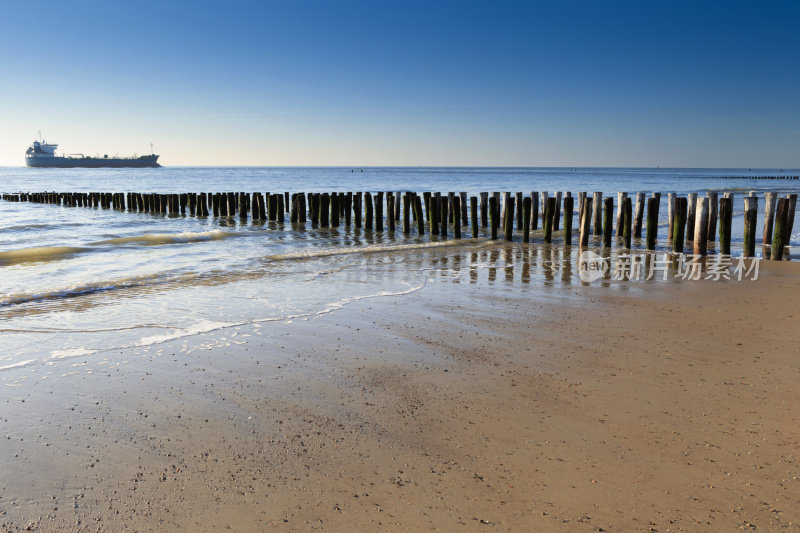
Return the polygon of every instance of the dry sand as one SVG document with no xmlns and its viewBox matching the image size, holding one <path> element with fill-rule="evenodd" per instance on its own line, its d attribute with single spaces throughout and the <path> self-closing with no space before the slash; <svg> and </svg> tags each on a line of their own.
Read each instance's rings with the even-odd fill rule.
<svg viewBox="0 0 800 533">
<path fill-rule="evenodd" d="M 46 531 L 309 531 L 712 531 L 797 529 L 800 522 L 800 264 L 762 264 L 760 280 L 748 282 L 619 283 L 612 287 L 440 282 L 400 299 L 362 301 L 338 312 L 308 321 L 239 328 L 190 339 L 188 354 L 182 341 L 106 356 L 117 363 L 101 365 L 91 358 L 57 362 L 58 381 L 27 368 L 16 371 L 31 376 L 18 387 L 0 387 L 0 529 Z"/>
</svg>

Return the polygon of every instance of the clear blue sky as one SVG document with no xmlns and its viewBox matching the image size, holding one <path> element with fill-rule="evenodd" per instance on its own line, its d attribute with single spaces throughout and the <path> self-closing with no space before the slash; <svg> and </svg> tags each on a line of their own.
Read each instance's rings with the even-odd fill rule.
<svg viewBox="0 0 800 533">
<path fill-rule="evenodd" d="M 457 1 L 284 2 L 200 1 L 16 1 L 3 2 L 0 20 L 0 165 L 22 165 L 24 151 L 39 131 L 69 153 L 146 153 L 153 142 L 165 165 L 437 165 L 800 167 L 800 1 L 560 1 L 512 3 Z"/>
</svg>

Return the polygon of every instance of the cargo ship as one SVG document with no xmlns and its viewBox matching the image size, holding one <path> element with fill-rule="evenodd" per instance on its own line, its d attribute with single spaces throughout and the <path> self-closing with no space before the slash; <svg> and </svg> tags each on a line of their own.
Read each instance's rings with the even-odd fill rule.
<svg viewBox="0 0 800 533">
<path fill-rule="evenodd" d="M 56 155 L 57 144 L 49 144 L 42 140 L 33 142 L 26 152 L 25 157 L 27 166 L 41 168 L 102 168 L 106 167 L 117 168 L 133 168 L 160 167 L 157 161 L 160 156 L 155 154 L 135 156 L 128 158 L 111 157 L 107 155 L 95 157 L 85 156 L 81 154 L 72 154 L 64 156 Z"/>
</svg>

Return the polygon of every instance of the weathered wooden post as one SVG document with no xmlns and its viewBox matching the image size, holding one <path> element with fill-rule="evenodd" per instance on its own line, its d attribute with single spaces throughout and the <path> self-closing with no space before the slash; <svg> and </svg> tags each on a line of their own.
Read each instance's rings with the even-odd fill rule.
<svg viewBox="0 0 800 533">
<path fill-rule="evenodd" d="M 403 196 L 402 203 L 403 201 L 403 223 L 402 230 L 405 235 L 410 234 L 410 197 L 407 191 Z"/>
<path fill-rule="evenodd" d="M 306 194 L 302 192 L 298 193 L 299 211 L 299 222 L 305 224 L 307 220 L 306 203 Z"/>
<path fill-rule="evenodd" d="M 387 227 L 388 231 L 393 232 L 395 231 L 395 215 L 394 204 L 395 202 L 394 197 L 394 193 L 388 191 L 386 196 L 387 210 Z"/>
<path fill-rule="evenodd" d="M 636 197 L 635 215 L 634 220 L 633 230 L 635 238 L 641 238 L 642 234 L 642 225 L 645 202 L 645 193 L 639 192 Z"/>
<path fill-rule="evenodd" d="M 647 250 L 654 250 L 657 238 L 658 224 L 658 207 L 659 203 L 657 198 L 651 197 L 647 199 L 646 241 L 646 246 Z"/>
<path fill-rule="evenodd" d="M 611 247 L 613 224 L 613 197 L 604 198 L 603 229 L 603 246 L 607 248 Z"/>
<path fill-rule="evenodd" d="M 707 239 L 709 212 L 709 198 L 707 197 L 703 198 L 697 197 L 694 243 L 693 241 L 695 255 L 707 255 Z"/>
<path fill-rule="evenodd" d="M 789 237 L 786 232 L 788 225 L 789 213 L 788 209 L 791 202 L 786 198 L 778 198 L 777 203 L 774 230 L 770 259 L 778 261 L 783 259 L 784 247 L 789 241 Z"/>
<path fill-rule="evenodd" d="M 321 193 L 320 200 L 319 208 L 320 222 L 320 227 L 329 227 L 330 205 L 330 198 L 329 193 Z"/>
<path fill-rule="evenodd" d="M 353 195 L 352 191 L 348 191 L 345 196 L 344 203 L 344 210 L 345 226 L 350 227 L 352 223 L 353 206 L 354 204 Z"/>
<path fill-rule="evenodd" d="M 479 230 L 478 209 L 478 197 L 474 196 L 470 196 L 470 215 L 472 227 L 472 237 L 477 239 Z"/>
<path fill-rule="evenodd" d="M 466 226 L 468 223 L 468 217 L 467 196 L 467 192 L 460 192 L 459 195 L 460 199 L 461 211 L 462 222 L 462 226 Z"/>
<path fill-rule="evenodd" d="M 708 240 L 713 243 L 716 239 L 716 234 L 719 202 L 718 193 L 719 192 L 709 191 L 705 194 L 709 199 L 709 217 Z"/>
<path fill-rule="evenodd" d="M 447 196 L 440 196 L 439 210 L 440 220 L 440 236 L 445 238 L 447 237 L 448 217 L 449 200 Z"/>
<path fill-rule="evenodd" d="M 532 203 L 530 197 L 526 197 L 522 200 L 523 212 L 522 227 L 523 231 L 522 240 L 527 244 L 530 240 L 530 229 L 531 207 Z"/>
<path fill-rule="evenodd" d="M 673 199 L 673 229 L 672 234 L 673 252 L 678 253 L 683 253 L 684 249 L 685 236 L 687 212 L 687 198 L 678 197 Z"/>
<path fill-rule="evenodd" d="M 431 201 L 432 195 L 430 191 L 423 191 L 423 199 L 425 211 L 425 217 L 430 225 L 431 219 Z"/>
<path fill-rule="evenodd" d="M 627 192 L 617 192 L 617 209 L 615 229 L 615 235 L 619 241 L 623 236 L 624 207 L 624 201 L 627 196 Z"/>
<path fill-rule="evenodd" d="M 490 217 L 491 239 L 496 241 L 497 237 L 498 217 L 497 213 L 498 209 L 497 203 L 497 199 L 494 195 L 489 198 L 489 213 Z"/>
<path fill-rule="evenodd" d="M 549 195 L 547 191 L 541 191 L 539 197 L 541 205 L 542 224 L 542 228 L 544 228 L 544 216 L 546 208 L 547 201 L 548 195 Z"/>
<path fill-rule="evenodd" d="M 572 245 L 572 229 L 574 205 L 574 198 L 568 193 L 563 199 L 564 215 L 564 235 L 563 239 L 564 245 Z"/>
<path fill-rule="evenodd" d="M 765 215 L 762 245 L 769 245 L 772 241 L 774 218 L 774 214 L 776 202 L 775 200 L 776 194 L 773 192 L 765 192 Z"/>
<path fill-rule="evenodd" d="M 383 192 L 377 191 L 374 199 L 375 219 L 375 229 L 378 233 L 383 231 Z"/>
<path fill-rule="evenodd" d="M 787 235 L 787 245 L 789 244 L 789 240 L 792 234 L 796 208 L 797 199 L 798 195 L 793 193 L 794 194 L 788 194 L 787 197 L 789 200 L 789 217 L 787 229 L 786 233 Z"/>
<path fill-rule="evenodd" d="M 732 199 L 727 197 L 719 199 L 719 231 L 720 253 L 724 255 L 730 255 L 731 232 L 732 226 Z"/>
<path fill-rule="evenodd" d="M 531 230 L 535 231 L 538 230 L 539 206 L 539 196 L 536 192 L 532 191 L 530 192 L 531 204 Z"/>
<path fill-rule="evenodd" d="M 593 204 L 595 208 L 594 223 L 594 235 L 602 235 L 602 226 L 603 204 L 603 193 L 599 191 L 595 191 L 593 194 Z"/>
<path fill-rule="evenodd" d="M 460 196 L 453 196 L 453 208 L 454 212 L 453 219 L 453 232 L 454 238 L 459 239 L 461 238 L 461 223 L 462 219 L 461 198 Z"/>
<path fill-rule="evenodd" d="M 418 235 L 423 236 L 425 233 L 425 217 L 422 208 L 422 201 L 419 195 L 415 194 L 413 199 L 415 206 L 415 210 L 417 214 L 416 220 L 417 224 Z"/>
<path fill-rule="evenodd" d="M 440 193 L 434 193 L 431 198 L 430 225 L 430 232 L 432 236 L 439 234 L 439 227 L 440 215 L 439 210 L 441 199 Z"/>
<path fill-rule="evenodd" d="M 513 241 L 514 212 L 515 198 L 510 195 L 510 193 L 504 193 L 504 198 L 506 207 L 505 216 L 504 227 L 505 241 Z"/>
<path fill-rule="evenodd" d="M 693 240 L 695 224 L 697 200 L 697 193 L 688 193 L 687 198 L 687 223 L 685 240 L 689 241 Z"/>
<path fill-rule="evenodd" d="M 335 193 L 330 193 L 330 223 L 331 227 L 338 227 L 340 224 L 340 216 L 341 212 L 340 201 L 339 203 L 340 198 L 339 194 L 334 192 Z"/>
<path fill-rule="evenodd" d="M 364 228 L 367 230 L 373 230 L 373 202 L 371 193 L 367 190 L 363 195 L 364 202 L 365 206 L 365 221 Z"/>
<path fill-rule="evenodd" d="M 580 238 L 579 245 L 582 247 L 587 247 L 588 245 L 591 228 L 592 214 L 592 205 L 593 199 L 586 197 L 584 199 L 583 211 L 580 222 Z"/>
<path fill-rule="evenodd" d="M 749 196 L 744 198 L 744 224 L 743 255 L 746 257 L 755 257 L 756 230 L 758 205 L 758 198 L 755 196 Z"/>
<path fill-rule="evenodd" d="M 584 203 L 587 195 L 586 192 L 578 192 L 578 219 L 579 233 L 580 231 L 580 227 L 583 213 Z"/>
<path fill-rule="evenodd" d="M 239 206 L 239 217 L 241 221 L 247 221 L 247 213 L 248 203 L 246 200 L 246 193 L 240 193 Z M 185 203 L 181 201 L 181 213 L 185 215 Z"/>
<path fill-rule="evenodd" d="M 622 202 L 624 202 L 623 209 L 623 237 L 624 247 L 631 250 L 632 230 L 633 213 L 632 206 L 632 199 L 626 195 Z"/>
<path fill-rule="evenodd" d="M 518 229 L 522 227 L 523 217 L 523 202 L 522 200 L 523 196 L 523 192 L 516 192 L 515 195 L 516 217 L 516 225 Z"/>
<path fill-rule="evenodd" d="M 562 194 L 561 190 L 560 191 L 555 192 L 555 203 L 553 219 L 553 231 L 558 231 L 560 227 L 561 210 Z"/>
<path fill-rule="evenodd" d="M 488 192 L 480 192 L 480 199 L 481 221 L 481 227 L 488 227 Z"/>
<path fill-rule="evenodd" d="M 354 222 L 355 228 L 362 228 L 363 200 L 363 192 L 358 191 L 354 194 L 353 199 L 353 206 Z"/>
<path fill-rule="evenodd" d="M 672 240 L 674 235 L 675 206 L 676 197 L 675 193 L 667 193 L 668 213 L 668 240 Z"/>
<path fill-rule="evenodd" d="M 544 240 L 547 244 L 552 242 L 553 221 L 555 213 L 555 209 L 556 197 L 549 197 L 546 201 L 544 222 L 544 227 L 545 235 Z"/>
</svg>

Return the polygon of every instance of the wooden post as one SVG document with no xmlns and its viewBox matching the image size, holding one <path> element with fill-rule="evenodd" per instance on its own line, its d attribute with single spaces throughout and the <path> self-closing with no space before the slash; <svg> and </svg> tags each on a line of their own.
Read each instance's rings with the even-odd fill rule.
<svg viewBox="0 0 800 533">
<path fill-rule="evenodd" d="M 693 240 L 694 234 L 697 200 L 697 193 L 688 193 L 687 198 L 687 220 L 686 235 L 685 239 L 689 241 Z"/>
<path fill-rule="evenodd" d="M 615 230 L 615 234 L 618 240 L 623 237 L 624 206 L 624 202 L 627 197 L 627 192 L 618 192 L 618 198 L 616 219 Z"/>
<path fill-rule="evenodd" d="M 709 199 L 709 214 L 708 241 L 713 243 L 716 239 L 716 235 L 719 201 L 718 192 L 710 191 L 705 194 Z"/>
<path fill-rule="evenodd" d="M 593 204 L 595 208 L 594 221 L 594 235 L 602 235 L 602 229 L 603 199 L 603 193 L 596 190 L 593 194 Z"/>
<path fill-rule="evenodd" d="M 368 192 L 364 192 L 363 196 L 365 207 L 365 222 L 364 226 L 365 230 L 373 230 L 373 202 L 371 193 L 367 191 Z"/>
<path fill-rule="evenodd" d="M 643 192 L 638 192 L 636 198 L 635 215 L 633 223 L 633 232 L 635 238 L 641 238 L 642 234 L 642 226 L 643 216 L 645 201 L 645 196 Z"/>
<path fill-rule="evenodd" d="M 329 227 L 330 207 L 330 198 L 329 193 L 321 193 L 319 206 L 320 224 L 321 227 Z"/>
<path fill-rule="evenodd" d="M 796 208 L 798 194 L 792 194 L 788 194 L 787 197 L 789 200 L 789 216 L 786 234 L 787 236 L 787 246 L 792 234 Z"/>
<path fill-rule="evenodd" d="M 613 224 L 613 197 L 609 197 L 604 199 L 603 236 L 603 246 L 607 248 L 611 247 Z"/>
<path fill-rule="evenodd" d="M 395 216 L 395 221 L 401 221 L 401 209 L 402 195 L 402 191 L 397 191 L 394 196 L 395 202 L 394 206 Z"/>
<path fill-rule="evenodd" d="M 510 195 L 510 193 L 504 193 L 504 197 L 506 208 L 505 214 L 504 229 L 505 241 L 513 241 L 514 211 L 515 198 Z"/>
<path fill-rule="evenodd" d="M 516 217 L 516 225 L 518 229 L 522 227 L 523 217 L 524 217 L 523 212 L 523 202 L 522 200 L 523 196 L 523 192 L 516 192 L 515 195 Z"/>
<path fill-rule="evenodd" d="M 508 210 L 511 200 L 511 194 L 508 192 L 502 192 L 501 218 L 501 222 L 504 235 L 506 234 L 506 228 L 510 222 L 511 226 L 513 231 L 513 209 L 510 218 L 508 214 Z"/>
<path fill-rule="evenodd" d="M 789 236 L 786 232 L 788 225 L 790 200 L 786 198 L 779 198 L 777 201 L 776 213 L 774 227 L 774 233 L 772 241 L 772 246 L 770 258 L 772 260 L 778 261 L 783 259 L 784 247 L 789 241 Z"/>
<path fill-rule="evenodd" d="M 578 222 L 579 230 L 580 232 L 580 227 L 583 213 L 584 203 L 587 195 L 586 192 L 578 192 Z"/>
<path fill-rule="evenodd" d="M 494 195 L 489 198 L 489 213 L 490 217 L 491 239 L 496 241 L 497 237 L 497 228 L 498 224 L 497 215 L 498 208 L 497 203 L 497 199 Z"/>
<path fill-rule="evenodd" d="M 730 249 L 732 222 L 732 199 L 727 197 L 719 199 L 719 231 L 720 253 L 724 255 L 730 255 Z"/>
<path fill-rule="evenodd" d="M 686 198 L 679 197 L 673 199 L 673 227 L 672 240 L 673 246 L 672 250 L 676 253 L 683 253 L 684 247 L 686 224 L 688 202 Z"/>
<path fill-rule="evenodd" d="M 592 214 L 592 204 L 593 200 L 592 198 L 584 197 L 583 211 L 581 215 L 580 226 L 580 236 L 579 245 L 582 247 L 587 247 L 588 245 L 591 228 Z"/>
<path fill-rule="evenodd" d="M 478 209 L 478 197 L 474 196 L 470 196 L 470 215 L 472 227 L 472 234 L 473 238 L 477 238 L 479 230 Z"/>
<path fill-rule="evenodd" d="M 626 196 L 624 199 L 623 214 L 623 236 L 624 248 L 631 250 L 632 234 L 632 221 L 633 223 L 632 199 Z"/>
<path fill-rule="evenodd" d="M 755 196 L 744 197 L 744 224 L 743 255 L 746 257 L 755 257 L 756 230 L 758 205 L 758 198 Z"/>
<path fill-rule="evenodd" d="M 564 235 L 563 239 L 564 245 L 572 245 L 572 229 L 574 205 L 574 198 L 569 194 L 563 198 L 564 216 L 564 229 L 563 231 Z"/>
<path fill-rule="evenodd" d="M 563 193 L 560 191 L 555 192 L 555 193 L 555 205 L 553 219 L 553 231 L 558 231 L 560 226 L 560 225 L 562 194 Z"/>
<path fill-rule="evenodd" d="M 383 232 L 383 192 L 378 191 L 374 199 L 375 215 L 375 230 L 379 232 Z"/>
<path fill-rule="evenodd" d="M 248 202 L 246 201 L 247 195 L 244 193 L 240 193 L 239 202 L 239 216 L 240 220 L 245 221 L 247 220 L 247 212 Z M 181 209 L 182 214 L 185 214 L 185 203 L 182 202 Z"/>
<path fill-rule="evenodd" d="M 773 192 L 765 192 L 765 215 L 762 245 L 768 245 L 772 242 L 774 219 L 774 214 L 776 202 L 776 194 Z"/>
<path fill-rule="evenodd" d="M 394 204 L 395 202 L 394 197 L 394 193 L 388 191 L 386 196 L 387 210 L 387 227 L 388 231 L 393 232 L 395 231 L 395 213 Z"/>
<path fill-rule="evenodd" d="M 353 195 L 352 191 L 348 191 L 345 196 L 344 204 L 345 224 L 346 227 L 350 227 L 352 223 L 353 205 Z"/>
<path fill-rule="evenodd" d="M 539 206 L 539 195 L 535 192 L 530 192 L 531 206 L 531 230 L 535 231 L 538 230 Z"/>
<path fill-rule="evenodd" d="M 423 199 L 424 203 L 426 219 L 430 225 L 431 219 L 431 198 L 432 196 L 430 191 L 423 191 Z"/>
<path fill-rule="evenodd" d="M 480 195 L 481 224 L 482 227 L 488 227 L 488 192 L 481 192 Z"/>
<path fill-rule="evenodd" d="M 338 227 L 340 224 L 340 215 L 341 213 L 340 198 L 339 194 L 334 192 L 335 193 L 330 193 L 330 221 L 331 227 Z"/>
<path fill-rule="evenodd" d="M 462 220 L 461 197 L 459 196 L 453 196 L 453 209 L 454 213 L 453 218 L 453 230 L 454 238 L 459 239 L 461 238 L 461 224 Z"/>
<path fill-rule="evenodd" d="M 654 250 L 657 238 L 658 224 L 658 198 L 652 197 L 647 199 L 647 205 L 646 238 L 646 246 L 647 250 Z"/>
<path fill-rule="evenodd" d="M 354 222 L 355 228 L 362 228 L 363 200 L 363 193 L 359 191 L 354 194 L 353 207 L 354 218 Z"/>
<path fill-rule="evenodd" d="M 410 234 L 410 197 L 407 191 L 403 196 L 403 223 L 402 230 L 405 235 Z"/>
<path fill-rule="evenodd" d="M 439 230 L 440 212 L 439 214 L 440 200 L 441 196 L 440 193 L 434 193 L 431 198 L 430 223 L 430 231 L 431 235 L 439 235 Z"/>
<path fill-rule="evenodd" d="M 299 211 L 299 223 L 305 224 L 307 220 L 306 201 L 306 194 L 302 192 L 298 193 Z"/>
<path fill-rule="evenodd" d="M 414 193 L 413 199 L 417 216 L 416 218 L 418 234 L 421 236 L 425 234 L 425 219 L 422 207 L 422 200 L 420 196 Z"/>
<path fill-rule="evenodd" d="M 439 209 L 440 221 L 440 237 L 447 238 L 448 216 L 449 200 L 447 196 L 440 196 Z"/>
<path fill-rule="evenodd" d="M 668 203 L 668 239 L 671 240 L 673 239 L 674 231 L 675 209 L 675 203 L 676 197 L 675 193 L 667 193 Z"/>
<path fill-rule="evenodd" d="M 709 209 L 709 197 L 702 198 L 698 197 L 696 203 L 696 209 L 695 232 L 693 246 L 694 244 L 694 255 L 707 255 L 707 240 Z"/>
<path fill-rule="evenodd" d="M 556 197 L 549 197 L 546 202 L 545 213 L 544 222 L 543 220 L 545 234 L 544 241 L 547 243 L 552 243 L 552 238 L 553 224 L 555 212 Z"/>
<path fill-rule="evenodd" d="M 523 242 L 528 243 L 530 240 L 530 230 L 531 208 L 532 203 L 531 198 L 526 196 L 522 202 L 523 212 L 522 227 L 523 233 L 522 238 Z"/>
<path fill-rule="evenodd" d="M 462 224 L 463 226 L 467 226 L 468 222 L 468 217 L 467 196 L 467 192 L 459 192 L 461 210 Z"/>
<path fill-rule="evenodd" d="M 544 228 L 544 216 L 546 208 L 548 193 L 547 191 L 542 191 L 540 194 L 541 211 L 542 219 L 542 228 Z"/>
</svg>

